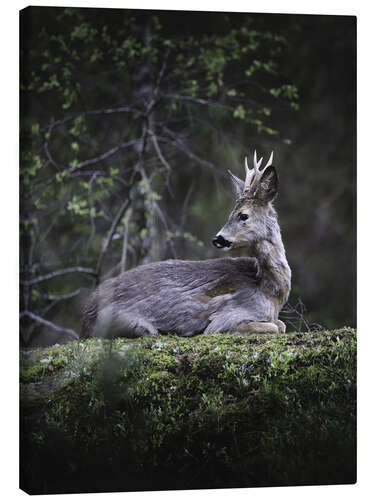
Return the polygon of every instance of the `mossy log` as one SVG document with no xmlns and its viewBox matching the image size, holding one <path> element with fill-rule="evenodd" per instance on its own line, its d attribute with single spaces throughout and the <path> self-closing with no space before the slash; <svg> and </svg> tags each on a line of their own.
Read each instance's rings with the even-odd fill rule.
<svg viewBox="0 0 375 500">
<path fill-rule="evenodd" d="M 215 334 L 186 338 L 167 336 L 136 339 L 90 339 L 21 353 L 21 487 L 29 493 L 55 493 L 268 486 L 352 483 L 356 481 L 356 332 L 349 327 L 337 330 L 273 335 L 235 335 Z"/>
</svg>

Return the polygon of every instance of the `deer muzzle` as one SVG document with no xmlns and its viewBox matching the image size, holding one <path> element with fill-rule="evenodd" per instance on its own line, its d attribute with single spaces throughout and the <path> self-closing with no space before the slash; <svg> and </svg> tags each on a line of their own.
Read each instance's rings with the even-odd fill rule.
<svg viewBox="0 0 375 500">
<path fill-rule="evenodd" d="M 232 242 L 229 241 L 224 238 L 220 235 L 218 235 L 213 238 L 212 242 L 215 247 L 221 249 L 228 249 L 232 246 Z"/>
</svg>

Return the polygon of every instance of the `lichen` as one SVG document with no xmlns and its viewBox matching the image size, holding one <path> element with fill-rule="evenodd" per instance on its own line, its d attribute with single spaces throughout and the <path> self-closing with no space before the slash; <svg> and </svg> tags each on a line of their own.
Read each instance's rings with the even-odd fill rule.
<svg viewBox="0 0 375 500">
<path fill-rule="evenodd" d="M 22 465 L 22 480 L 26 491 L 34 493 L 53 493 L 250 486 L 350 483 L 355 481 L 356 369 L 356 332 L 348 327 L 340 330 L 272 335 L 249 335 L 211 334 L 188 338 L 165 336 L 110 340 L 90 339 L 21 355 L 23 444 L 28 451 Z M 42 359 L 51 360 L 53 370 L 40 369 Z"/>
</svg>

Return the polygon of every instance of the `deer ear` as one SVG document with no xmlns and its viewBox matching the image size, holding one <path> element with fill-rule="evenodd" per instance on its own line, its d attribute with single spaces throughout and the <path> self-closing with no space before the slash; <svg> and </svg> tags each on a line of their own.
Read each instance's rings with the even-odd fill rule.
<svg viewBox="0 0 375 500">
<path fill-rule="evenodd" d="M 232 186 L 234 191 L 234 193 L 238 199 L 242 194 L 244 189 L 244 181 L 243 181 L 236 176 L 229 170 L 228 171 L 229 175 L 232 182 Z"/>
<path fill-rule="evenodd" d="M 276 196 L 278 191 L 278 176 L 276 170 L 274 166 L 270 166 L 265 168 L 263 172 L 256 191 L 255 196 L 258 199 L 262 201 L 269 202 L 273 200 Z"/>
</svg>

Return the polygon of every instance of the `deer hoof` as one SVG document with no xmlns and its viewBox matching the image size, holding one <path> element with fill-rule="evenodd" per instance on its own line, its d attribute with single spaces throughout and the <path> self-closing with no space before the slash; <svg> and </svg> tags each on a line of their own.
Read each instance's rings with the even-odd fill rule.
<svg viewBox="0 0 375 500">
<path fill-rule="evenodd" d="M 269 322 L 242 322 L 237 325 L 236 330 L 240 333 L 259 333 L 272 334 L 279 333 L 279 328 L 275 323 Z"/>
<path fill-rule="evenodd" d="M 279 333 L 285 333 L 286 331 L 286 326 L 284 322 L 278 319 L 274 321 L 276 322 L 275 323 L 278 327 Z"/>
</svg>

